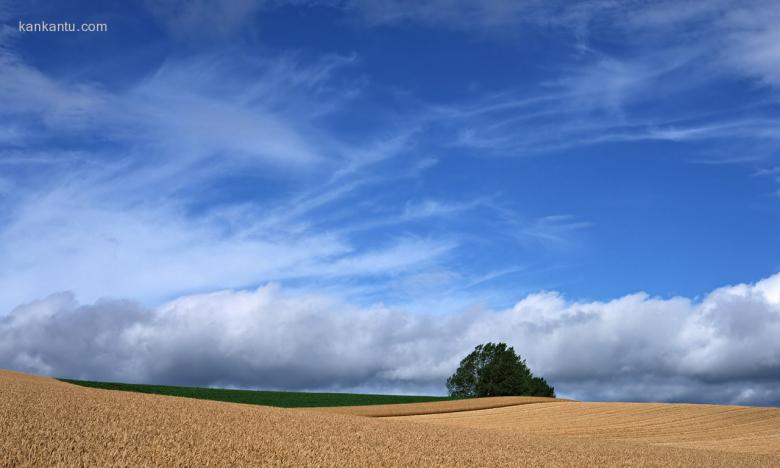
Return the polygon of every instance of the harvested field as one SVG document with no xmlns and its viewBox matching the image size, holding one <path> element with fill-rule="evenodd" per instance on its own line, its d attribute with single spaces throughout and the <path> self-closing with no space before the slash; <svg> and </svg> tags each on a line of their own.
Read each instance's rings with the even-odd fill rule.
<svg viewBox="0 0 780 468">
<path fill-rule="evenodd" d="M 378 405 L 311 408 L 326 412 L 371 417 L 387 417 L 450 413 L 496 408 L 537 403 L 564 402 L 568 400 L 544 397 L 524 397 L 520 396 L 508 397 L 491 397 L 474 399 L 452 400 L 436 402 Z"/>
<path fill-rule="evenodd" d="M 716 405 L 637 403 L 594 403 L 568 402 L 498 408 L 461 413 L 412 416 L 399 419 L 407 421 L 415 421 L 455 428 L 474 428 L 503 431 L 514 434 L 525 433 L 558 437 L 629 441 L 633 443 L 703 449 L 714 449 L 731 452 L 770 454 L 780 456 L 780 409 Z"/>
<path fill-rule="evenodd" d="M 0 464 L 7 466 L 117 466 L 522 466 L 777 466 L 780 461 L 777 455 L 659 446 L 621 441 L 606 441 L 589 435 L 585 443 L 581 437 L 512 432 L 502 428 L 482 429 L 424 424 L 412 419 L 437 416 L 413 416 L 402 420 L 376 419 L 295 409 L 286 409 L 175 397 L 85 388 L 46 378 L 0 371 Z M 579 403 L 544 403 L 510 408 L 565 408 Z"/>
</svg>

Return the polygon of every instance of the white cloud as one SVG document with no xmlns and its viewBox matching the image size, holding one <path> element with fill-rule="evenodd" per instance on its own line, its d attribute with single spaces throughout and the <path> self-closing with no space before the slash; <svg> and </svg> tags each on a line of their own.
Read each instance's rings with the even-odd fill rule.
<svg viewBox="0 0 780 468">
<path fill-rule="evenodd" d="M 529 237 L 544 241 L 548 241 L 560 244 L 566 244 L 570 241 L 571 233 L 592 227 L 593 223 L 576 219 L 573 215 L 552 215 L 535 219 L 521 229 L 522 234 Z"/>
<path fill-rule="evenodd" d="M 223 291 L 182 297 L 151 310 L 128 302 L 103 300 L 91 305 L 79 305 L 70 294 L 62 293 L 18 307 L 0 320 L 0 366 L 65 377 L 164 383 L 298 389 L 351 389 L 414 392 L 442 392 L 445 378 L 454 370 L 460 358 L 479 342 L 501 340 L 513 344 L 536 372 L 548 378 L 563 396 L 587 399 L 710 401 L 746 404 L 780 404 L 780 300 L 780 273 L 758 282 L 718 288 L 698 301 L 682 297 L 663 299 L 638 293 L 608 301 L 580 302 L 567 300 L 555 292 L 532 293 L 506 310 L 472 309 L 447 313 L 410 313 L 381 306 L 359 308 L 334 297 L 301 293 L 289 294 L 273 283 L 253 291 Z"/>
<path fill-rule="evenodd" d="M 725 64 L 730 65 L 733 71 L 753 77 L 770 86 L 780 86 L 780 34 L 776 26 L 780 20 L 780 9 L 775 2 L 756 5 L 742 9 L 735 9 L 728 17 L 727 22 L 724 26 L 726 33 L 721 55 L 721 59 Z"/>
<path fill-rule="evenodd" d="M 705 66 L 720 67 L 735 75 L 752 78 L 772 86 L 780 85 L 780 50 L 776 25 L 780 17 L 780 9 L 777 2 L 762 0 L 739 1 L 731 0 L 715 0 L 706 2 L 665 1 L 649 3 L 625 2 L 589 2 L 591 18 L 599 20 L 599 26 L 607 25 L 615 30 L 624 32 L 630 42 L 642 46 L 655 45 L 654 49 L 668 52 L 677 46 L 695 44 L 700 50 L 702 58 L 706 58 Z"/>
<path fill-rule="evenodd" d="M 482 200 L 474 200 L 462 203 L 450 203 L 432 199 L 425 199 L 418 201 L 408 201 L 405 206 L 403 213 L 403 217 L 408 220 L 412 220 L 421 218 L 440 217 L 448 216 L 479 207 L 483 202 Z"/>
</svg>

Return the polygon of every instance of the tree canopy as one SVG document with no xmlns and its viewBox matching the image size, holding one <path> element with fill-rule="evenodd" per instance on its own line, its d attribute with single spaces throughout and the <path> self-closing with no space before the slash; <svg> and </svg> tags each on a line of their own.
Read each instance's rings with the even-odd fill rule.
<svg viewBox="0 0 780 468">
<path fill-rule="evenodd" d="M 491 343 L 477 345 L 474 350 L 460 362 L 460 366 L 451 377 L 447 378 L 447 386 L 450 396 L 461 397 L 514 396 L 518 395 L 555 397 L 554 388 L 548 385 L 544 378 L 534 376 L 524 360 L 510 347 L 505 343 Z"/>
</svg>

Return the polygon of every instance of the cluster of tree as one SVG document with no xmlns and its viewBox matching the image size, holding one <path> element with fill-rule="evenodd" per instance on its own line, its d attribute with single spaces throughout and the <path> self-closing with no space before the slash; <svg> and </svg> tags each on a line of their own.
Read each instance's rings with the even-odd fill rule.
<svg viewBox="0 0 780 468">
<path fill-rule="evenodd" d="M 555 397 L 554 388 L 547 384 L 544 378 L 534 376 L 523 359 L 518 356 L 512 347 L 508 347 L 506 343 L 486 343 L 478 346 L 467 356 L 462 360 L 458 369 L 446 382 L 450 396 L 463 397 L 512 396 L 517 395 Z"/>
</svg>

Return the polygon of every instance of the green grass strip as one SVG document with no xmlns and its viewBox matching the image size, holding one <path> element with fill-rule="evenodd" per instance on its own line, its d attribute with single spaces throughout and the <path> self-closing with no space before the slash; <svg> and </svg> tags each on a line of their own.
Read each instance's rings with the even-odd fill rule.
<svg viewBox="0 0 780 468">
<path fill-rule="evenodd" d="M 57 379 L 64 382 L 86 387 L 193 398 L 239 403 L 263 405 L 290 408 L 305 407 L 349 406 L 410 403 L 441 401 L 455 399 L 448 397 L 364 394 L 340 393 L 319 393 L 276 391 L 233 390 L 229 389 L 132 384 L 108 382 L 101 382 L 66 379 Z"/>
</svg>

